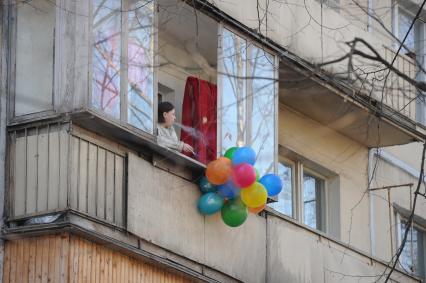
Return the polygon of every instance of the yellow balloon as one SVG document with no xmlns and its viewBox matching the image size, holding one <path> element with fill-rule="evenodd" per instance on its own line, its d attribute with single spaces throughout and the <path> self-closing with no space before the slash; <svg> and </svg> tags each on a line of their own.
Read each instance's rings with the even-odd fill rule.
<svg viewBox="0 0 426 283">
<path fill-rule="evenodd" d="M 261 183 L 257 182 L 254 183 L 254 184 L 246 188 L 242 189 L 241 190 L 241 199 L 246 206 L 252 208 L 257 208 L 265 204 L 266 204 L 268 194 L 266 189 Z"/>
</svg>

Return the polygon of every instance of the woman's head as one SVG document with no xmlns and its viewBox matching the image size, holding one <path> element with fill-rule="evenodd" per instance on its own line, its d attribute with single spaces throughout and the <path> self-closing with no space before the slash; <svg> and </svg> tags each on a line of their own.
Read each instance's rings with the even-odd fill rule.
<svg viewBox="0 0 426 283">
<path fill-rule="evenodd" d="M 176 117 L 175 116 L 175 109 L 172 103 L 168 102 L 160 102 L 158 106 L 158 123 L 162 124 L 166 127 L 169 127 L 173 125 L 175 121 Z"/>
</svg>

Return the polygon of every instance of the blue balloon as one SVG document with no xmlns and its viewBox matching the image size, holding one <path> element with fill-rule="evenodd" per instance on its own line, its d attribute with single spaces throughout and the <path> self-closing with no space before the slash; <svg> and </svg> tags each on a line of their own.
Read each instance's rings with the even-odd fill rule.
<svg viewBox="0 0 426 283">
<path fill-rule="evenodd" d="M 204 176 L 200 179 L 199 183 L 199 187 L 201 192 L 204 194 L 204 193 L 215 192 L 217 191 L 217 187 L 209 182 L 207 178 Z"/>
<path fill-rule="evenodd" d="M 255 165 L 254 164 L 256 160 L 256 155 L 253 149 L 249 147 L 239 147 L 235 152 L 232 158 L 232 163 L 234 166 L 243 163 L 247 163 L 253 165 Z"/>
<path fill-rule="evenodd" d="M 240 194 L 240 189 L 234 185 L 232 181 L 229 180 L 228 182 L 222 185 L 218 186 L 218 194 L 224 198 L 227 199 L 233 199 L 239 196 Z"/>
<path fill-rule="evenodd" d="M 267 190 L 269 198 L 270 197 L 278 195 L 281 192 L 282 188 L 282 182 L 280 177 L 275 174 L 265 174 L 259 181 Z"/>
<path fill-rule="evenodd" d="M 204 215 L 209 215 L 213 214 L 217 212 L 222 208 L 224 201 L 222 197 L 215 193 L 211 192 L 203 195 L 200 198 L 197 205 L 199 212 Z"/>
</svg>

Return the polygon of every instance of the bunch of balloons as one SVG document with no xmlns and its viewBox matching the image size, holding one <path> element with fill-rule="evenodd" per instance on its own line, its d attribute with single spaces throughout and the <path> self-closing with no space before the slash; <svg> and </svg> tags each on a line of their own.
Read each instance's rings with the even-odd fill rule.
<svg viewBox="0 0 426 283">
<path fill-rule="evenodd" d="M 225 224 L 231 227 L 237 227 L 244 223 L 248 216 L 248 212 L 257 213 L 261 212 L 265 207 L 268 195 L 270 197 L 278 195 L 282 189 L 282 183 L 280 178 L 275 174 L 267 174 L 259 178 L 259 173 L 254 167 L 256 159 L 256 155 L 253 149 L 249 147 L 232 147 L 226 151 L 225 155 L 209 163 L 206 168 L 205 175 L 199 180 L 199 187 L 202 193 L 197 205 L 200 213 L 204 215 L 212 215 L 219 211 Z"/>
</svg>

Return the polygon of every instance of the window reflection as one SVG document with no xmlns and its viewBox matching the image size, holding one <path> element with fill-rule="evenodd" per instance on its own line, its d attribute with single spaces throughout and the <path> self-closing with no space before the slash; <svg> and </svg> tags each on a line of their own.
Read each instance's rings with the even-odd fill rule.
<svg viewBox="0 0 426 283">
<path fill-rule="evenodd" d="M 274 57 L 270 54 L 257 47 L 252 46 L 249 61 L 250 65 L 251 89 L 251 94 L 253 98 L 251 118 L 251 140 L 250 144 L 255 151 L 257 156 L 256 165 L 261 176 L 267 173 L 273 171 L 274 161 L 274 155 L 275 107 L 275 82 L 274 78 L 275 74 Z"/>
<path fill-rule="evenodd" d="M 95 108 L 104 112 L 118 119 L 120 116 L 120 67 L 121 45 L 121 14 L 120 12 L 121 8 L 120 1 L 108 0 L 110 1 L 100 0 L 93 0 L 93 53 L 92 57 L 93 63 L 92 103 Z"/>
<path fill-rule="evenodd" d="M 116 119 L 122 119 L 132 125 L 149 133 L 153 133 L 153 108 L 154 91 L 153 72 L 154 58 L 153 54 L 154 46 L 153 18 L 154 14 L 154 1 L 125 0 L 121 1 L 107 0 L 93 0 L 93 53 L 92 57 L 93 65 L 92 106 Z M 121 115 L 121 103 L 127 100 L 127 115 Z"/>
<path fill-rule="evenodd" d="M 406 242 L 400 258 L 400 263 L 404 269 L 408 272 L 416 275 L 420 277 L 424 277 L 424 267 L 423 269 L 424 259 L 423 234 L 415 228 L 411 227 L 408 233 Z M 401 225 L 401 237 L 404 237 L 404 234 L 407 227 L 407 223 L 402 222 Z"/>
<path fill-rule="evenodd" d="M 294 186 L 293 185 L 293 167 L 287 164 L 279 163 L 278 166 L 278 173 L 282 181 L 283 186 L 282 190 L 278 196 L 278 201 L 270 204 L 271 207 L 279 212 L 284 214 L 290 217 L 293 217 L 292 204 L 292 198 Z"/>
<path fill-rule="evenodd" d="M 133 0 L 128 15 L 128 83 L 127 89 L 128 95 L 128 122 L 132 125 L 145 131 L 151 133 L 153 132 L 153 70 L 154 64 L 153 51 L 154 47 L 153 32 L 153 22 L 154 6 L 152 1 L 144 5 L 142 1 L 137 1 Z"/>
<path fill-rule="evenodd" d="M 244 39 L 229 31 L 223 28 L 222 39 L 222 53 L 219 59 L 219 72 L 223 73 L 220 92 L 221 98 L 221 131 L 222 153 L 223 155 L 228 148 L 235 146 L 240 146 L 245 145 L 246 135 L 246 128 L 245 124 L 246 120 L 246 85 L 245 81 L 246 73 L 246 57 L 247 43 Z"/>
<path fill-rule="evenodd" d="M 322 224 L 324 217 L 322 210 L 322 201 L 323 195 L 324 181 L 318 178 L 304 172 L 303 177 L 303 218 L 305 224 L 315 229 L 321 230 L 323 229 Z"/>
</svg>

